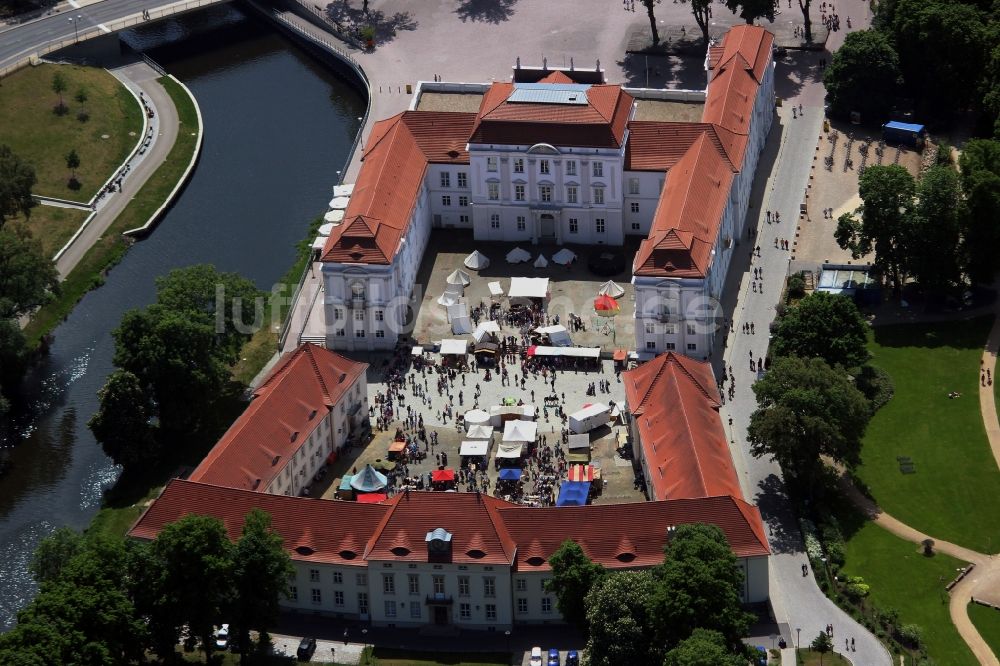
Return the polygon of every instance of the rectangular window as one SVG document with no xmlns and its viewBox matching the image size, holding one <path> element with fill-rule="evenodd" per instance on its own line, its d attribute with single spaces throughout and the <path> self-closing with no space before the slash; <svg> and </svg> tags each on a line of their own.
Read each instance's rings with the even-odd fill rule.
<svg viewBox="0 0 1000 666">
<path fill-rule="evenodd" d="M 694 324 L 690 323 L 686 324 L 686 334 L 690 336 L 692 335 L 696 335 L 696 328 Z"/>
<path fill-rule="evenodd" d="M 320 578 L 320 573 L 318 569 L 309 569 L 309 578 L 310 582 L 319 582 Z"/>
<path fill-rule="evenodd" d="M 550 174 L 550 164 L 549 160 L 545 159 L 540 160 L 540 174 Z"/>
<path fill-rule="evenodd" d="M 359 586 L 367 586 L 367 573 L 357 573 L 356 576 L 356 584 Z"/>
<path fill-rule="evenodd" d="M 382 574 L 383 582 L 383 592 L 386 594 L 395 594 L 394 574 Z"/>
<path fill-rule="evenodd" d="M 441 198 L 442 206 L 451 206 L 451 199 L 450 195 L 443 195 Z"/>
<path fill-rule="evenodd" d="M 668 335 L 676 335 L 676 328 L 675 324 L 668 323 L 664 325 L 664 333 Z"/>
<path fill-rule="evenodd" d="M 460 618 L 466 620 L 471 618 L 471 605 L 468 603 L 460 603 Z"/>
<path fill-rule="evenodd" d="M 539 197 L 542 202 L 551 202 L 552 198 L 552 190 L 551 186 L 547 185 L 539 185 Z"/>
<path fill-rule="evenodd" d="M 334 593 L 334 605 L 338 607 L 344 607 L 344 592 L 340 590 L 336 590 Z"/>
<path fill-rule="evenodd" d="M 603 162 L 592 162 L 592 173 L 593 177 L 603 177 Z"/>
<path fill-rule="evenodd" d="M 484 597 L 496 597 L 496 582 L 495 577 L 489 576 L 491 577 L 484 577 L 483 581 L 484 587 Z"/>
<path fill-rule="evenodd" d="M 467 215 L 461 215 L 460 214 L 459 219 L 460 224 L 468 224 L 469 222 L 469 216 Z"/>
<path fill-rule="evenodd" d="M 338 328 L 335 333 L 335 335 L 339 337 L 343 337 L 346 336 L 346 330 L 343 328 Z"/>
<path fill-rule="evenodd" d="M 515 579 L 516 591 L 522 592 L 526 591 L 527 583 L 526 579 L 522 578 Z"/>
<path fill-rule="evenodd" d="M 638 214 L 640 211 L 640 204 L 637 202 L 632 202 L 630 205 L 630 209 L 633 214 Z"/>
<path fill-rule="evenodd" d="M 490 224 L 492 229 L 500 229 L 500 214 L 491 214 L 490 219 Z"/>
<path fill-rule="evenodd" d="M 495 182 L 490 182 L 487 184 L 488 188 L 488 200 L 499 200 L 499 183 Z"/>
<path fill-rule="evenodd" d="M 646 340 L 646 349 L 649 350 L 655 350 L 656 346 L 656 342 L 652 340 L 648 340 L 647 342 Z"/>
<path fill-rule="evenodd" d="M 516 220 L 517 222 L 516 226 L 518 231 L 522 231 L 526 230 L 526 220 L 525 216 L 517 216 Z"/>
<path fill-rule="evenodd" d="M 634 230 L 639 230 L 640 228 L 640 224 L 635 222 L 631 223 L 631 229 Z"/>
<path fill-rule="evenodd" d="M 298 595 L 297 586 L 289 586 L 288 591 L 288 599 L 293 602 L 298 602 Z"/>
<path fill-rule="evenodd" d="M 397 615 L 396 608 L 396 604 L 395 600 L 385 600 L 384 604 L 385 610 L 385 618 L 395 618 Z"/>
<path fill-rule="evenodd" d="M 320 605 L 322 603 L 322 599 L 321 590 L 318 588 L 311 588 L 311 598 L 312 604 L 316 605 Z"/>
<path fill-rule="evenodd" d="M 376 309 L 374 312 L 374 317 L 376 321 L 384 321 L 384 310 L 380 309 Z M 339 575 L 339 571 L 335 576 Z"/>
<path fill-rule="evenodd" d="M 446 172 L 441 172 L 440 177 L 441 188 L 451 188 L 450 181 L 450 173 L 445 171 Z"/>
<path fill-rule="evenodd" d="M 385 336 L 385 331 L 380 329 L 375 331 L 375 337 L 378 338 L 384 338 Z"/>
<path fill-rule="evenodd" d="M 358 592 L 358 610 L 359 614 L 363 615 L 367 615 L 369 611 L 368 606 L 368 592 Z"/>
<path fill-rule="evenodd" d="M 458 576 L 458 586 L 459 596 L 469 596 L 470 590 L 469 576 Z"/>
<path fill-rule="evenodd" d="M 469 200 L 468 196 L 459 196 L 458 201 L 459 206 L 462 207 L 467 207 L 469 204 Z"/>
<path fill-rule="evenodd" d="M 651 323 L 646 323 L 645 326 L 645 334 L 650 335 L 655 334 L 655 324 Z"/>
<path fill-rule="evenodd" d="M 495 604 L 485 604 L 486 619 L 495 621 L 497 617 L 496 606 Z"/>
<path fill-rule="evenodd" d="M 666 344 L 665 342 L 664 349 L 667 351 L 671 351 L 675 350 L 675 343 L 671 342 L 667 342 Z"/>
<path fill-rule="evenodd" d="M 577 165 L 575 160 L 569 160 L 565 162 L 565 171 L 566 175 L 571 176 L 577 175 Z"/>
<path fill-rule="evenodd" d="M 343 576 L 342 572 L 336 571 L 333 574 L 333 580 L 334 584 L 343 584 Z"/>
<path fill-rule="evenodd" d="M 552 601 L 550 597 L 546 597 L 541 600 L 541 612 L 544 614 L 550 614 L 552 611 Z"/>
<path fill-rule="evenodd" d="M 363 329 L 359 329 L 355 331 L 355 337 L 358 338 L 365 338 L 366 336 L 366 331 Z"/>
<path fill-rule="evenodd" d="M 592 198 L 594 204 L 604 204 L 605 199 L 604 196 L 604 187 L 596 187 L 592 189 Z"/>
<path fill-rule="evenodd" d="M 573 204 L 578 203 L 578 186 L 567 186 L 566 193 L 567 198 L 567 202 Z"/>
<path fill-rule="evenodd" d="M 417 603 L 410 603 L 410 615 L 411 619 L 421 619 L 422 616 L 421 611 L 421 606 Z"/>
<path fill-rule="evenodd" d="M 514 186 L 515 201 L 525 201 L 525 186 L 518 184 Z"/>
<path fill-rule="evenodd" d="M 365 311 L 363 310 L 355 310 L 354 313 L 354 320 L 357 321 L 364 321 L 365 315 Z"/>
<path fill-rule="evenodd" d="M 524 160 L 521 158 L 516 158 L 513 162 L 513 173 L 524 173 Z"/>
<path fill-rule="evenodd" d="M 577 234 L 579 226 L 577 218 L 569 218 L 568 223 L 569 221 L 569 234 Z"/>
<path fill-rule="evenodd" d="M 339 308 L 334 308 L 334 319 L 336 320 L 340 320 L 344 318 L 344 314 L 343 309 Z"/>
<path fill-rule="evenodd" d="M 420 595 L 419 582 L 419 576 L 411 573 L 408 577 L 408 589 L 410 595 Z"/>
<path fill-rule="evenodd" d="M 637 178 L 630 178 L 629 181 L 628 190 L 630 195 L 638 195 L 640 192 L 640 180 Z"/>
<path fill-rule="evenodd" d="M 595 218 L 595 232 L 601 234 L 605 233 L 605 218 Z"/>
<path fill-rule="evenodd" d="M 687 346 L 687 350 L 690 351 L 696 351 L 698 346 L 694 343 L 688 343 Z"/>
<path fill-rule="evenodd" d="M 445 594 L 445 577 L 442 575 L 434 575 L 432 580 L 433 582 L 433 590 L 434 594 L 439 595 Z"/>
<path fill-rule="evenodd" d="M 549 579 L 542 579 L 538 582 L 540 582 L 540 588 L 543 593 L 546 591 L 546 585 Z"/>
<path fill-rule="evenodd" d="M 462 188 L 468 188 L 468 177 L 466 172 L 457 172 L 457 187 Z"/>
<path fill-rule="evenodd" d="M 497 157 L 492 156 L 487 158 L 487 170 L 490 172 L 497 172 Z"/>
<path fill-rule="evenodd" d="M 516 602 L 517 612 L 519 614 L 526 614 L 528 611 L 528 600 L 525 598 L 517 598 Z"/>
</svg>

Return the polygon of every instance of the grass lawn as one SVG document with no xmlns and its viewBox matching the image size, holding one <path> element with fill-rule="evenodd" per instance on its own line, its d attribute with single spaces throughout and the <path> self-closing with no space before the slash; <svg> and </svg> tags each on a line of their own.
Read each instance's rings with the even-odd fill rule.
<svg viewBox="0 0 1000 666">
<path fill-rule="evenodd" d="M 14 223 L 26 226 L 31 232 L 33 236 L 41 241 L 44 256 L 53 257 L 65 244 L 79 228 L 91 212 L 78 209 L 39 205 L 31 209 L 30 218 L 19 217 L 13 218 Z"/>
<path fill-rule="evenodd" d="M 895 397 L 872 418 L 863 444 L 862 461 L 858 474 L 882 508 L 902 521 L 938 539 L 951 541 L 982 552 L 1000 550 L 1000 472 L 989 448 L 979 408 L 979 370 L 981 351 L 992 323 L 992 315 L 968 321 L 877 327 L 870 348 L 873 354 L 872 363 L 887 370 L 895 383 Z M 897 456 L 909 456 L 915 466 L 915 473 L 902 474 Z M 948 399 L 950 390 L 962 393 L 959 399 Z"/>
<path fill-rule="evenodd" d="M 883 610 L 894 609 L 898 611 L 900 624 L 916 624 L 920 626 L 930 655 L 937 663 L 952 666 L 973 666 L 977 663 L 951 622 L 945 585 L 956 575 L 956 569 L 966 564 L 941 553 L 929 558 L 922 555 L 920 547 L 898 538 L 869 521 L 848 538 L 843 575 L 862 576 L 871 587 L 870 600 L 877 607 Z"/>
<path fill-rule="evenodd" d="M 971 603 L 968 606 L 968 611 L 970 618 L 982 637 L 993 651 L 995 655 L 1000 655 L 1000 611 L 979 604 Z"/>
<path fill-rule="evenodd" d="M 153 174 L 138 194 L 122 212 L 101 239 L 93 245 L 63 283 L 61 295 L 35 313 L 25 330 L 29 345 L 34 346 L 57 325 L 61 322 L 85 293 L 102 284 L 105 272 L 119 262 L 132 241 L 122 236 L 123 232 L 143 225 L 164 202 L 179 180 L 190 162 L 198 138 L 191 133 L 199 131 L 196 111 L 193 102 L 183 88 L 170 79 L 164 77 L 158 80 L 169 93 L 177 109 L 182 128 L 173 147 L 164 162 Z"/>
<path fill-rule="evenodd" d="M 839 654 L 835 653 L 828 653 L 824 655 L 803 648 L 797 651 L 797 664 L 800 666 L 851 666 L 852 663 Z"/>
<path fill-rule="evenodd" d="M 102 69 L 72 65 L 43 64 L 24 68 L 3 79 L 0 88 L 0 144 L 8 144 L 13 151 L 34 166 L 37 178 L 36 194 L 78 201 L 88 201 L 134 148 L 143 129 L 142 111 L 137 101 L 114 77 Z M 76 150 L 80 160 L 77 177 L 81 187 L 75 191 L 68 186 L 69 173 L 65 159 L 70 150 Z M 59 98 L 52 90 L 53 76 L 58 71 L 67 84 L 61 98 L 70 111 L 62 115 L 54 113 Z M 81 105 L 75 98 L 80 89 L 86 90 L 87 101 Z M 89 119 L 82 123 L 77 116 L 82 109 L 89 113 Z"/>
<path fill-rule="evenodd" d="M 511 659 L 509 654 L 499 653 L 459 653 L 437 652 L 433 653 L 375 647 L 373 651 L 373 660 L 362 661 L 362 666 L 372 665 L 383 666 L 436 666 L 440 665 L 455 666 L 509 666 Z"/>
</svg>

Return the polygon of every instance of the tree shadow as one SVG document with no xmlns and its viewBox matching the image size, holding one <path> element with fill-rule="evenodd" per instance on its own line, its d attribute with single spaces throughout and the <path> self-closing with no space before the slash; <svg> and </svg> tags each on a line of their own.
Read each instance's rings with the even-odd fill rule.
<svg viewBox="0 0 1000 666">
<path fill-rule="evenodd" d="M 629 53 L 617 61 L 624 75 L 624 83 L 627 87 L 674 88 L 697 90 L 704 90 L 706 85 L 705 72 L 698 57 L 691 55 L 650 55 L 634 53 Z"/>
<path fill-rule="evenodd" d="M 801 533 L 792 508 L 787 489 L 783 481 L 775 474 L 771 474 L 762 480 L 758 487 L 758 493 L 750 501 L 757 505 L 768 531 L 768 538 L 773 554 L 797 553 L 803 550 Z"/>
<path fill-rule="evenodd" d="M 460 0 L 458 7 L 454 11 L 463 22 L 479 22 L 497 24 L 507 21 L 512 17 L 517 0 Z"/>
<path fill-rule="evenodd" d="M 784 99 L 795 97 L 800 93 L 807 83 L 814 82 L 821 82 L 823 77 L 823 71 L 820 66 L 820 59 L 825 58 L 829 63 L 830 55 L 825 50 L 819 51 L 790 50 L 785 57 L 776 60 L 774 87 L 776 95 Z"/>
<path fill-rule="evenodd" d="M 900 348 L 909 347 L 928 349 L 947 347 L 958 349 L 981 349 L 992 325 L 994 316 L 987 314 L 978 317 L 932 322 L 905 323 L 876 326 L 873 331 L 875 342 L 884 347 Z"/>
<path fill-rule="evenodd" d="M 365 42 L 362 32 L 366 27 L 370 27 L 374 30 L 373 42 L 375 46 L 385 45 L 393 40 L 399 31 L 412 31 L 417 29 L 418 23 L 409 12 L 398 12 L 388 15 L 379 10 L 370 10 L 367 14 L 361 9 L 352 7 L 344 2 L 327 4 L 326 11 L 326 18 L 333 23 L 338 32 L 345 34 L 360 42 Z"/>
</svg>

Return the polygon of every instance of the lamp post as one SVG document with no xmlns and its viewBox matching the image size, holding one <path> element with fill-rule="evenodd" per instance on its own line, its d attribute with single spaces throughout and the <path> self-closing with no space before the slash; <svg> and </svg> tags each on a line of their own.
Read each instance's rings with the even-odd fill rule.
<svg viewBox="0 0 1000 666">
<path fill-rule="evenodd" d="M 367 646 L 368 648 L 366 637 L 368 630 L 365 626 L 361 630 L 361 631 L 363 638 L 363 650 L 362 652 L 363 656 L 366 651 L 367 651 Z"/>
<path fill-rule="evenodd" d="M 79 14 L 75 20 L 73 17 L 69 17 L 68 20 L 74 27 L 75 41 L 79 41 L 78 34 L 78 21 L 82 18 Z"/>
<path fill-rule="evenodd" d="M 510 648 L 510 641 L 511 631 L 509 630 L 504 631 L 506 639 L 507 652 L 510 653 L 511 649 Z"/>
<path fill-rule="evenodd" d="M 801 628 L 796 628 L 796 635 L 797 633 L 796 642 L 796 650 L 798 650 L 800 645 L 800 636 Z"/>
</svg>

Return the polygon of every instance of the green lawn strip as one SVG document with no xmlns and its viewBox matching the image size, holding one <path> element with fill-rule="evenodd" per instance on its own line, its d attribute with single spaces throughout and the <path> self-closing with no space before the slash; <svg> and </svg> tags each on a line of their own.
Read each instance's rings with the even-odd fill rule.
<svg viewBox="0 0 1000 666">
<path fill-rule="evenodd" d="M 90 211 L 73 208 L 64 208 L 55 206 L 39 205 L 31 209 L 30 218 L 19 216 L 13 219 L 14 223 L 27 227 L 31 232 L 34 238 L 39 239 L 42 245 L 44 256 L 53 257 L 60 250 L 79 228 L 89 215 Z"/>
<path fill-rule="evenodd" d="M 423 652 L 408 650 L 375 647 L 373 651 L 373 658 L 362 662 L 362 666 L 366 664 L 381 666 L 435 666 L 439 665 L 456 666 L 508 666 L 511 662 L 509 654 L 499 653 L 471 653 Z"/>
<path fill-rule="evenodd" d="M 919 625 L 929 654 L 937 663 L 952 666 L 974 666 L 977 662 L 950 620 L 948 604 L 950 600 L 944 586 L 955 577 L 957 568 L 967 564 L 943 554 L 927 557 L 922 554 L 920 546 L 900 539 L 871 522 L 865 524 L 847 540 L 846 561 L 842 574 L 848 576 L 861 576 L 870 586 L 869 602 L 883 611 L 894 609 L 898 611 L 900 625 L 911 624 Z"/>
<path fill-rule="evenodd" d="M 24 331 L 30 346 L 35 346 L 69 314 L 77 302 L 90 290 L 101 285 L 107 271 L 120 261 L 132 241 L 122 236 L 122 232 L 144 225 L 149 218 L 167 199 L 189 164 L 198 139 L 184 128 L 197 129 L 197 114 L 192 100 L 183 88 L 164 76 L 158 80 L 170 95 L 176 107 L 182 128 L 173 147 L 162 164 L 149 179 L 134 199 L 130 202 L 105 233 L 88 251 L 62 284 L 61 294 L 34 314 Z"/>
<path fill-rule="evenodd" d="M 968 611 L 970 618 L 982 637 L 989 646 L 995 655 L 1000 655 L 1000 611 L 993 608 L 974 603 L 968 604 Z"/>
<path fill-rule="evenodd" d="M 37 178 L 35 194 L 84 202 L 89 200 L 124 161 L 139 140 L 143 125 L 142 111 L 136 99 L 119 81 L 103 69 L 73 65 L 42 64 L 34 67 L 23 68 L 0 81 L 0 144 L 8 144 L 13 151 L 34 166 Z M 62 116 L 53 113 L 59 97 L 52 90 L 52 79 L 57 71 L 67 83 L 63 101 L 70 111 Z M 75 191 L 68 186 L 69 174 L 65 157 L 72 150 L 77 151 L 81 164 L 76 173 L 81 187 Z M 82 105 L 74 99 L 81 87 L 86 90 L 88 100 Z M 82 109 L 90 115 L 84 123 L 77 117 Z"/>
<path fill-rule="evenodd" d="M 213 651 L 214 664 L 224 666 L 239 666 L 243 664 L 253 664 L 257 666 L 294 666 L 300 662 L 293 656 L 267 655 L 255 654 L 244 660 L 241 655 L 230 652 Z M 190 652 L 184 652 L 178 648 L 178 653 L 184 663 L 205 664 L 205 653 L 200 649 L 196 649 Z M 310 660 L 309 663 L 315 666 L 343 666 L 338 662 L 325 662 Z"/>
<path fill-rule="evenodd" d="M 838 653 L 828 653 L 824 655 L 803 648 L 797 651 L 797 664 L 800 666 L 851 666 L 851 662 Z"/>
<path fill-rule="evenodd" d="M 988 444 L 979 407 L 979 371 L 981 351 L 992 323 L 992 316 L 967 321 L 877 327 L 870 348 L 873 354 L 872 363 L 889 371 L 895 386 L 895 397 L 873 416 L 863 443 L 862 464 L 857 473 L 882 508 L 904 522 L 938 539 L 951 541 L 982 552 L 992 552 L 1000 547 L 1000 473 Z M 916 472 L 903 474 L 897 456 L 910 457 Z M 950 391 L 962 393 L 960 398 L 948 399 Z"/>
</svg>

